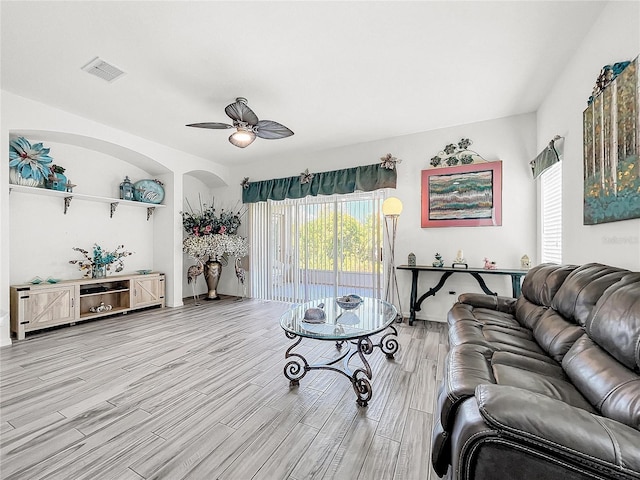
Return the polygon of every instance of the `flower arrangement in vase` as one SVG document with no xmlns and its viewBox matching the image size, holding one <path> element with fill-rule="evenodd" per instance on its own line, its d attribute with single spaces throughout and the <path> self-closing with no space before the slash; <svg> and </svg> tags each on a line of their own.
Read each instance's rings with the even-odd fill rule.
<svg viewBox="0 0 640 480">
<path fill-rule="evenodd" d="M 90 275 L 94 278 L 101 278 L 106 276 L 109 271 L 121 272 L 124 268 L 123 258 L 133 253 L 124 250 L 124 245 L 118 245 L 114 251 L 105 251 L 99 244 L 94 244 L 92 252 L 78 247 L 73 247 L 73 250 L 79 252 L 84 256 L 84 260 L 72 260 L 68 262 L 71 264 L 77 264 L 80 270 L 85 271 L 85 277 Z"/>
<path fill-rule="evenodd" d="M 37 187 L 41 187 L 45 182 L 51 171 L 49 165 L 54 159 L 48 155 L 51 148 L 45 148 L 42 143 L 32 144 L 23 137 L 18 137 L 10 141 L 9 165 L 10 169 L 10 183 L 15 184 Z"/>
<path fill-rule="evenodd" d="M 187 201 L 190 212 L 181 212 L 185 231 L 189 234 L 183 241 L 183 252 L 194 258 L 204 265 L 203 269 L 208 288 L 207 300 L 219 299 L 217 292 L 217 287 L 223 266 L 227 265 L 229 256 L 241 258 L 248 254 L 248 243 L 246 238 L 237 235 L 237 231 L 241 224 L 242 212 L 222 209 L 217 213 L 213 203 L 209 206 L 200 202 L 200 211 L 194 211 Z"/>
</svg>

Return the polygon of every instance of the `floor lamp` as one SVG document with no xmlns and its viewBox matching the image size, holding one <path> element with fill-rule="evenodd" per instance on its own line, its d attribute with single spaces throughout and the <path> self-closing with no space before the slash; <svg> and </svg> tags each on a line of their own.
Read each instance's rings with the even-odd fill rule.
<svg viewBox="0 0 640 480">
<path fill-rule="evenodd" d="M 395 260 L 395 245 L 398 219 L 402 211 L 403 206 L 401 201 L 397 198 L 393 197 L 389 197 L 382 203 L 382 211 L 385 221 L 385 229 L 387 238 L 387 242 L 389 246 L 389 255 L 387 263 L 387 276 L 385 296 L 385 301 L 393 304 L 398 306 L 398 322 L 402 322 L 402 311 L 398 284 L 396 275 Z"/>
</svg>

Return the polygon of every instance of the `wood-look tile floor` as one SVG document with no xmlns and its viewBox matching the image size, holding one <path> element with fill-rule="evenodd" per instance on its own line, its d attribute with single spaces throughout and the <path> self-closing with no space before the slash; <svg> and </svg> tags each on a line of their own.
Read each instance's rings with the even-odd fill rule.
<svg viewBox="0 0 640 480">
<path fill-rule="evenodd" d="M 285 350 L 291 345 L 279 325 L 279 315 L 288 308 L 287 304 L 229 297 L 217 302 L 189 303 L 179 308 L 154 309 L 35 334 L 0 350 L 0 478 L 5 479 L 124 480 L 154 479 L 305 480 L 309 479 L 418 480 L 437 478 L 430 465 L 430 436 L 433 407 L 447 349 L 446 324 L 423 322 L 397 324 L 400 349 L 393 360 L 388 360 L 377 348 L 369 359 L 373 369 L 373 397 L 366 408 L 358 407 L 351 384 L 344 376 L 328 371 L 312 371 L 293 389 L 283 374 Z M 298 349 L 309 359 L 333 354 L 334 344 L 304 339 Z"/>
</svg>

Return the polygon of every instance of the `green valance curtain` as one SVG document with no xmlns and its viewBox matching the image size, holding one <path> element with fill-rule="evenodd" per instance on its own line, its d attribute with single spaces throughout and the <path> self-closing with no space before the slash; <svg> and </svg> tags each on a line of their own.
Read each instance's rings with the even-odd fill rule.
<svg viewBox="0 0 640 480">
<path fill-rule="evenodd" d="M 340 194 L 352 193 L 356 191 L 371 191 L 384 188 L 395 188 L 397 180 L 397 169 L 384 168 L 381 164 L 375 164 L 325 172 L 315 173 L 307 176 L 303 175 L 285 178 L 243 183 L 243 203 L 254 203 L 269 200 L 297 199 L 309 196 Z M 303 184 L 310 176 L 310 180 Z"/>
<path fill-rule="evenodd" d="M 530 163 L 534 180 L 547 169 L 562 159 L 564 142 L 563 138 L 559 136 L 555 136 L 549 143 L 545 149 L 533 160 Z"/>
</svg>

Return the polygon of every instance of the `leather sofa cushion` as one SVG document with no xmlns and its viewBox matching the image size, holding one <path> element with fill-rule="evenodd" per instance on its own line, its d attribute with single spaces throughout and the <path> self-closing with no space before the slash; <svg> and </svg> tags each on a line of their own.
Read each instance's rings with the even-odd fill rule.
<svg viewBox="0 0 640 480">
<path fill-rule="evenodd" d="M 541 264 L 529 270 L 523 282 L 522 289 L 522 295 L 529 301 L 535 304 L 548 307 L 551 306 L 552 300 L 563 283 L 570 273 L 577 268 L 577 266 L 569 265 L 560 266 L 555 264 Z"/>
<path fill-rule="evenodd" d="M 549 309 L 544 313 L 535 326 L 533 330 L 533 334 L 537 343 L 555 360 L 560 362 L 576 340 L 584 334 L 584 329 L 578 325 L 570 323 L 560 315 L 554 309 Z"/>
<path fill-rule="evenodd" d="M 640 273 L 627 274 L 619 283 L 614 285 L 606 291 L 596 305 L 586 324 L 586 331 L 593 340 L 624 365 L 633 370 L 640 373 Z"/>
<path fill-rule="evenodd" d="M 640 376 L 624 366 L 602 349 L 585 334 L 574 345 L 567 354 L 562 363 L 564 370 L 575 386 L 588 400 L 606 416 L 636 429 L 640 431 Z"/>
<path fill-rule="evenodd" d="M 570 273 L 553 298 L 551 306 L 568 321 L 584 326 L 597 302 L 608 288 L 621 280 L 630 271 L 622 269 L 595 263 L 591 263 L 580 266 Z"/>
<path fill-rule="evenodd" d="M 531 302 L 521 295 L 517 300 L 515 310 L 515 317 L 518 323 L 531 331 L 535 326 L 548 307 L 544 307 Z"/>
</svg>

